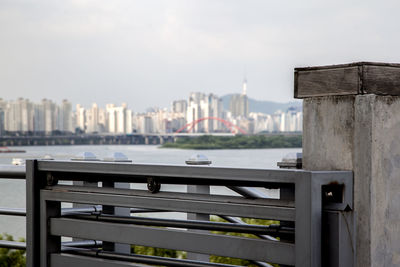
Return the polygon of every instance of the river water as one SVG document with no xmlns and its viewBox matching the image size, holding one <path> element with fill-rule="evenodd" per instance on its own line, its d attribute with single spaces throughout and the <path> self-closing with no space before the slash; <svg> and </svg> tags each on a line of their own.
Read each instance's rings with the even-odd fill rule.
<svg viewBox="0 0 400 267">
<path fill-rule="evenodd" d="M 277 169 L 277 164 L 286 154 L 297 152 L 301 152 L 301 148 L 293 149 L 256 149 L 226 150 L 191 150 L 169 149 L 162 149 L 157 146 L 145 145 L 94 145 L 90 146 L 40 146 L 16 147 L 19 149 L 26 150 L 26 153 L 0 153 L 0 164 L 10 164 L 13 158 L 31 159 L 34 158 L 40 159 L 47 155 L 60 160 L 70 159 L 76 155 L 83 152 L 92 152 L 100 159 L 108 157 L 115 152 L 122 152 L 135 163 L 183 164 L 192 154 L 205 154 L 212 162 L 212 166 L 225 167 L 253 168 L 266 169 Z M 16 180 L 0 179 L 0 207 L 25 208 L 25 181 Z M 8 233 L 16 237 L 25 237 L 25 217 L 0 216 L 0 233 Z"/>
</svg>

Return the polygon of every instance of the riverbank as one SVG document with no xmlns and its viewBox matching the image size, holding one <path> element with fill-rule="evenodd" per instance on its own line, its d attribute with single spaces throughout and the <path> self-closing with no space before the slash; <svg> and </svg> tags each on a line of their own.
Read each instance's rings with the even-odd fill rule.
<svg viewBox="0 0 400 267">
<path fill-rule="evenodd" d="M 197 149 L 249 149 L 272 148 L 302 148 L 302 136 L 300 135 L 287 136 L 281 135 L 271 136 L 259 135 L 249 136 L 239 135 L 226 137 L 205 135 L 194 138 L 187 138 L 183 137 L 178 139 L 175 143 L 164 143 L 160 148 Z"/>
</svg>

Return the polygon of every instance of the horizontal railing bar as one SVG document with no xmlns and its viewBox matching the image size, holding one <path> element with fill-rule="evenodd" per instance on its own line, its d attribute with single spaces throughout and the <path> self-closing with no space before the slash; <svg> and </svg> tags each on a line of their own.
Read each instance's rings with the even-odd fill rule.
<svg viewBox="0 0 400 267">
<path fill-rule="evenodd" d="M 244 217 L 290 221 L 293 221 L 295 216 L 295 209 L 291 208 L 271 206 L 265 206 L 250 204 L 254 200 L 242 199 L 249 202 L 249 204 L 227 203 L 212 201 L 212 196 L 207 200 L 177 199 L 172 193 L 170 198 L 158 198 L 156 193 L 145 197 L 141 196 L 127 195 L 121 195 L 94 193 L 75 192 L 46 190 L 40 190 L 45 200 L 65 202 L 72 202 L 84 204 L 92 204 L 97 205 L 99 204 L 120 207 L 130 207 L 134 206 L 140 208 L 146 208 L 182 212 L 187 212 Z"/>
<path fill-rule="evenodd" d="M 56 254 L 52 253 L 54 254 L 50 254 L 50 260 L 53 265 L 59 267 L 81 266 L 90 267 L 144 267 L 148 267 L 148 265 L 140 264 L 134 264 L 127 262 L 122 261 L 106 260 L 104 259 L 85 256 L 75 255 L 67 253 Z"/>
<path fill-rule="evenodd" d="M 189 193 L 177 192 L 158 192 L 156 195 L 146 190 L 128 189 L 122 189 L 106 187 L 73 186 L 65 185 L 57 185 L 55 186 L 49 186 L 45 188 L 49 190 L 60 191 L 64 192 L 67 191 L 73 192 L 92 193 L 111 194 L 120 195 L 148 197 L 167 198 L 180 199 L 185 200 L 214 201 L 229 203 L 246 204 L 250 204 L 266 206 L 289 207 L 294 207 L 294 201 L 266 198 L 248 199 L 238 196 L 214 195 L 209 195 Z"/>
<path fill-rule="evenodd" d="M 99 206 L 95 208 L 94 207 L 82 208 L 63 208 L 62 211 L 62 215 L 66 215 L 85 212 L 90 212 L 88 213 L 102 211 L 102 208 L 103 207 Z M 26 209 L 24 208 L 8 208 L 0 207 L 0 215 L 13 216 L 18 216 L 25 217 L 26 215 Z M 160 212 L 160 210 L 152 209 L 145 209 L 131 208 L 131 213 L 141 213 L 156 212 Z"/>
<path fill-rule="evenodd" d="M 26 248 L 26 243 L 24 242 L 11 241 L 5 240 L 0 240 L 0 248 L 16 249 L 21 250 L 25 250 Z"/>
<path fill-rule="evenodd" d="M 244 197 L 249 198 L 268 198 L 270 197 L 266 194 L 254 188 L 249 187 L 233 186 L 228 186 L 228 188 Z"/>
<path fill-rule="evenodd" d="M 83 240 L 81 241 L 62 242 L 62 246 L 76 248 L 94 248 L 101 247 L 102 245 L 102 241 L 88 240 Z M 17 249 L 21 250 L 25 250 L 26 248 L 26 242 L 21 242 L 4 240 L 0 240 L 0 248 Z"/>
<path fill-rule="evenodd" d="M 99 205 L 97 206 L 90 207 L 84 208 L 63 208 L 62 211 L 62 215 L 66 215 L 84 213 L 90 213 L 101 212 L 102 210 L 103 209 L 101 205 Z M 155 209 L 147 209 L 131 208 L 130 211 L 132 213 L 143 213 L 156 212 L 160 212 L 159 210 Z"/>
<path fill-rule="evenodd" d="M 0 207 L 0 215 L 18 216 L 26 216 L 26 209 L 24 208 L 8 208 Z"/>
<path fill-rule="evenodd" d="M 264 261 L 281 264 L 293 265 L 295 248 L 294 244 L 281 242 L 276 242 L 259 239 L 245 238 L 241 237 L 194 232 L 162 228 L 141 226 L 72 219 L 64 218 L 50 218 L 50 235 L 63 236 L 127 244 L 134 244 L 146 246 L 189 251 L 205 254 L 209 254 L 253 260 Z"/>
<path fill-rule="evenodd" d="M 5 208 L 1 207 L 0 210 L 0 215 L 16 216 L 20 216 L 25 217 L 26 215 L 26 209 L 24 208 Z M 62 211 L 62 215 L 66 215 L 71 214 L 86 212 L 93 212 L 100 211 L 102 210 L 101 206 L 98 208 L 93 207 L 83 208 L 63 208 Z"/>
<path fill-rule="evenodd" d="M 75 251 L 70 253 L 50 254 L 50 259 L 53 264 L 58 267 L 82 266 L 93 267 L 146 267 L 150 266 L 146 264 L 134 263 L 125 259 L 107 259 L 105 255 L 101 257 L 97 257 L 90 255 L 86 255 L 82 253 L 89 253 L 89 251 Z M 219 264 L 203 265 L 187 265 L 187 260 L 180 260 L 186 262 L 172 262 L 175 261 L 179 261 L 179 259 L 175 259 L 165 258 L 165 261 L 153 259 L 152 261 L 157 262 L 163 262 L 162 266 L 175 266 L 179 267 L 184 266 L 200 267 L 207 266 L 235 267 L 237 266 Z M 150 261 L 153 256 L 135 255 L 131 255 L 135 258 L 136 262 L 140 261 Z M 111 258 L 110 254 L 107 258 Z M 202 262 L 196 262 L 199 264 Z M 194 260 L 193 263 L 196 263 Z"/>
<path fill-rule="evenodd" d="M 231 223 L 234 223 L 248 225 L 240 219 L 236 217 L 226 216 L 221 216 L 219 217 Z M 260 238 L 272 241 L 279 241 L 278 239 L 269 235 L 255 234 Z"/>
<path fill-rule="evenodd" d="M 0 178 L 3 179 L 25 179 L 26 174 L 25 167 L 26 166 L 7 165 L 0 165 Z"/>
<path fill-rule="evenodd" d="M 134 182 L 126 178 L 138 176 L 149 177 L 167 177 L 191 179 L 206 180 L 213 182 L 220 180 L 227 181 L 263 182 L 282 183 L 294 183 L 297 176 L 309 171 L 299 170 L 278 170 L 256 169 L 230 168 L 195 166 L 173 165 L 139 164 L 95 162 L 61 161 L 44 161 L 38 160 L 38 170 L 46 172 L 82 173 L 87 174 L 110 175 L 118 179 L 123 179 L 118 181 Z"/>
<path fill-rule="evenodd" d="M 62 246 L 68 247 L 85 248 L 92 248 L 101 247 L 102 245 L 102 241 L 92 240 L 82 240 L 80 241 L 76 241 L 62 242 Z"/>
<path fill-rule="evenodd" d="M 179 228 L 197 229 L 202 230 L 216 231 L 233 232 L 255 234 L 270 234 L 279 236 L 279 234 L 294 235 L 294 228 L 283 228 L 278 225 L 268 226 L 244 224 L 230 223 L 218 222 L 202 221 L 186 220 L 170 219 L 152 218 L 138 217 L 118 216 L 106 214 L 93 215 L 85 214 L 77 214 L 66 217 L 69 218 L 84 220 L 90 220 L 128 224 L 132 224 L 150 226 L 172 227 Z"/>
<path fill-rule="evenodd" d="M 130 211 L 132 213 L 147 213 L 160 212 L 164 212 L 166 211 L 154 209 L 135 208 L 131 208 Z"/>
<path fill-rule="evenodd" d="M 74 214 L 79 213 L 77 214 L 88 212 L 86 213 L 101 212 L 102 210 L 102 206 L 98 205 L 98 206 L 87 207 L 77 208 L 62 208 L 61 214 L 64 215 Z"/>
<path fill-rule="evenodd" d="M 109 260 L 116 260 L 130 262 L 135 262 L 147 264 L 151 265 L 155 265 L 191 267 L 207 267 L 211 266 L 230 267 L 237 267 L 237 265 L 232 265 L 217 263 L 213 263 L 203 262 L 191 260 L 170 258 L 155 256 L 144 255 L 130 254 L 122 254 L 113 252 L 103 251 L 99 251 L 87 250 L 85 251 L 81 251 L 73 252 L 72 254 L 80 255 L 83 256 L 96 257 Z"/>
</svg>

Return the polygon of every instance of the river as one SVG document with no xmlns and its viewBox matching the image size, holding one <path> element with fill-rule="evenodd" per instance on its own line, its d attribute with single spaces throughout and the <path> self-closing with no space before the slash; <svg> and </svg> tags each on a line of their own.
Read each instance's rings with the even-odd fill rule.
<svg viewBox="0 0 400 267">
<path fill-rule="evenodd" d="M 204 154 L 213 162 L 211 166 L 271 169 L 277 169 L 277 162 L 281 160 L 286 154 L 297 152 L 301 152 L 301 148 L 293 149 L 254 149 L 228 150 L 191 150 L 169 149 L 162 149 L 157 146 L 145 145 L 93 145 L 91 146 L 39 146 L 17 147 L 19 149 L 25 150 L 27 153 L 0 153 L 0 164 L 10 164 L 13 158 L 31 159 L 34 158 L 40 159 L 47 155 L 60 160 L 70 159 L 76 155 L 83 152 L 92 152 L 100 159 L 110 156 L 113 152 L 122 152 L 135 163 L 183 164 L 192 154 Z M 25 181 L 16 180 L 0 179 L 0 192 L 1 196 L 0 207 L 25 208 Z M 8 233 L 16 237 L 25 237 L 25 217 L 0 216 L 0 233 Z"/>
</svg>

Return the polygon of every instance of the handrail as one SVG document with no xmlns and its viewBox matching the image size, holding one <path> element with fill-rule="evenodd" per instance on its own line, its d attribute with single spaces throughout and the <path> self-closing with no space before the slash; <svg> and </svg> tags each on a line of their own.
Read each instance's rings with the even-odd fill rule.
<svg viewBox="0 0 400 267">
<path fill-rule="evenodd" d="M 24 165 L 0 165 L 0 178 L 13 179 L 25 179 L 26 174 L 25 167 Z"/>
</svg>

